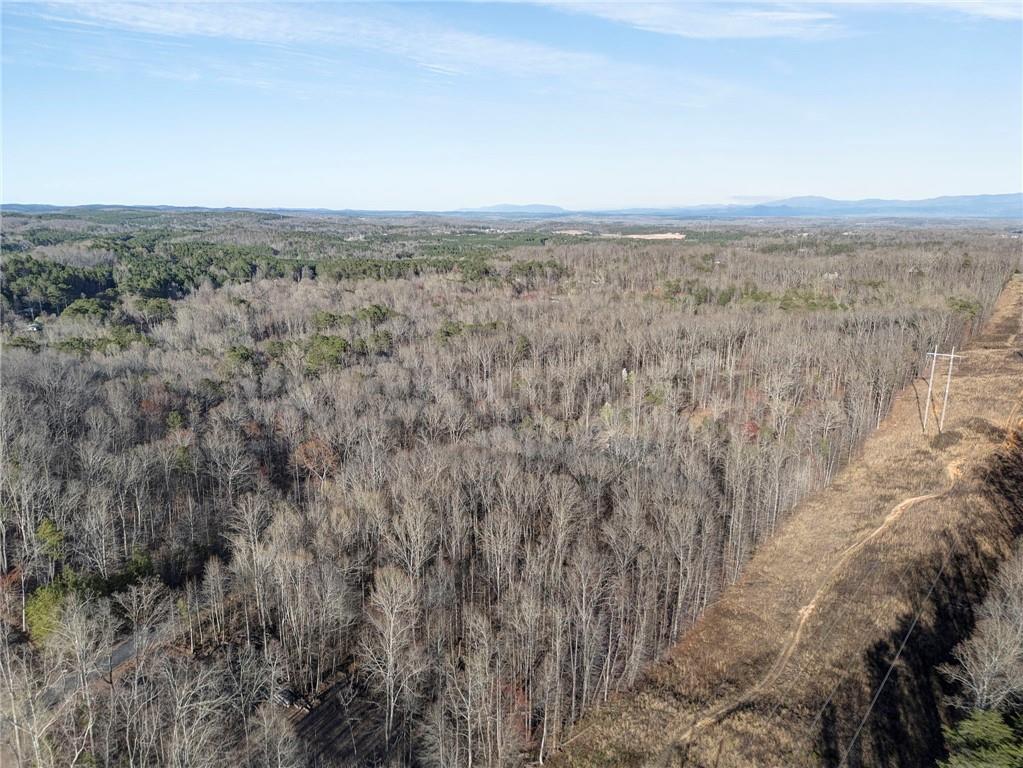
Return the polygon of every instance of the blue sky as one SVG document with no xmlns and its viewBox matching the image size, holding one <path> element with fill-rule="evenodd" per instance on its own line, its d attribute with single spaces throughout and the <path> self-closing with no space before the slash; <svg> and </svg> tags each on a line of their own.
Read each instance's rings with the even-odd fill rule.
<svg viewBox="0 0 1023 768">
<path fill-rule="evenodd" d="M 166 204 L 440 210 L 497 203 L 550 203 L 572 208 L 672 205 L 769 199 L 809 193 L 844 198 L 1016 192 L 1023 189 L 1023 0 L 948 0 L 897 2 L 787 2 L 451 3 L 2 3 L 3 202 Z"/>
</svg>

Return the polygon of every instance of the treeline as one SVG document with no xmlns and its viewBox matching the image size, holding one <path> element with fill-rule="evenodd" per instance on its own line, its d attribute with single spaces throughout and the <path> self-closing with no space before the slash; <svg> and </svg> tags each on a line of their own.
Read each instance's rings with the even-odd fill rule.
<svg viewBox="0 0 1023 768">
<path fill-rule="evenodd" d="M 93 314 L 110 315 L 122 298 L 179 299 L 202 284 L 221 285 L 262 279 L 285 278 L 294 280 L 323 278 L 336 281 L 361 279 L 392 280 L 434 273 L 455 273 L 467 281 L 498 277 L 500 272 L 478 253 L 455 257 L 393 258 L 296 259 L 278 257 L 266 246 L 234 246 L 215 243 L 167 240 L 169 232 L 157 230 L 138 235 L 94 239 L 89 248 L 113 255 L 113 263 L 96 266 L 78 266 L 40 258 L 28 253 L 15 252 L 5 255 L 0 282 L 0 294 L 10 309 L 19 312 L 60 314 L 76 303 L 78 312 L 91 305 Z M 513 282 L 532 282 L 540 278 L 562 277 L 565 269 L 556 262 L 529 261 L 513 263 L 506 277 Z"/>
<path fill-rule="evenodd" d="M 97 246 L 117 254 L 114 265 L 82 267 L 37 258 L 30 254 L 14 253 L 4 259 L 0 294 L 14 311 L 31 310 L 36 314 L 46 313 L 59 314 L 76 301 L 85 300 L 100 302 L 108 309 L 122 296 L 179 299 L 205 282 L 217 287 L 228 283 L 277 278 L 298 279 L 320 275 L 334 280 L 357 279 L 395 279 L 432 272 L 458 272 L 468 279 L 480 279 L 493 273 L 486 261 L 480 258 L 381 259 L 357 258 L 329 261 L 283 259 L 266 253 L 268 249 L 257 247 L 230 247 L 208 243 L 177 242 L 165 243 L 153 250 L 112 240 L 97 241 Z"/>
<path fill-rule="evenodd" d="M 2 703 L 10 748 L 23 764 L 202 765 L 211 749 L 251 765 L 366 764 L 384 758 L 417 765 L 513 765 L 546 758 L 584 709 L 635 682 L 646 664 L 671 646 L 801 498 L 828 482 L 887 412 L 892 396 L 918 373 L 926 349 L 962 343 L 990 307 L 1016 262 L 1011 242 L 977 234 L 965 245 L 916 247 L 913 234 L 894 233 L 870 251 L 764 254 L 751 242 L 680 244 L 603 242 L 523 247 L 504 256 L 511 261 L 476 279 L 428 271 L 323 279 L 256 279 L 217 287 L 205 282 L 173 306 L 173 317 L 142 327 L 144 340 L 68 356 L 58 345 L 70 338 L 102 338 L 110 328 L 70 317 L 46 325 L 35 350 L 4 349 L 0 547 L 5 586 Z M 305 731 L 301 742 L 272 700 L 284 687 L 313 702 L 328 689 L 346 720 L 325 743 Z M 353 732 L 371 728 L 370 747 Z"/>
<path fill-rule="evenodd" d="M 416 226 L 368 225 L 357 219 L 329 218 L 320 221 L 269 214 L 192 212 L 78 210 L 73 214 L 49 214 L 42 216 L 12 216 L 0 242 L 4 259 L 0 292 L 9 308 L 33 314 L 58 314 L 77 299 L 96 299 L 111 307 L 119 297 L 180 298 L 206 281 L 214 285 L 268 278 L 328 277 L 334 279 L 396 279 L 431 272 L 458 272 L 470 279 L 481 279 L 494 274 L 487 260 L 517 246 L 544 243 L 556 237 L 534 232 L 494 232 L 464 223 L 451 223 L 435 233 Z M 297 229 L 297 224 L 318 226 L 313 230 Z M 144 229 L 134 225 L 135 219 L 148 225 Z"/>
<path fill-rule="evenodd" d="M 88 298 L 109 300 L 114 297 L 116 289 L 113 271 L 109 266 L 87 267 L 77 267 L 40 259 L 26 254 L 17 253 L 5 256 L 0 277 L 0 294 L 10 307 L 17 311 L 27 308 L 39 313 L 46 312 L 58 313 L 78 298 Z"/>
</svg>

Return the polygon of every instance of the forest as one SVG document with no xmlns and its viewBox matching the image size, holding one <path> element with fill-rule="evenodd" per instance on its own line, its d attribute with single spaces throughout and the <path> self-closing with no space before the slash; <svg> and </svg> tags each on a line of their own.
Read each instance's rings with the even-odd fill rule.
<svg viewBox="0 0 1023 768">
<path fill-rule="evenodd" d="M 560 233 L 544 223 L 84 208 L 67 212 L 4 214 L 0 372 L 0 753 L 25 766 L 514 766 L 545 762 L 583 712 L 633 684 L 694 622 L 802 498 L 827 485 L 885 416 L 894 395 L 923 371 L 926 351 L 963 344 L 984 320 L 1019 259 L 1019 241 L 997 225 L 956 226 L 672 223 L 687 239 L 657 242 L 603 236 Z M 1014 713 L 1020 696 L 977 685 L 976 658 L 995 629 L 982 629 L 946 673 L 963 689 L 963 707 Z M 1007 613 L 992 596 L 985 628 Z M 1019 582 L 1018 564 L 1002 581 Z"/>
</svg>

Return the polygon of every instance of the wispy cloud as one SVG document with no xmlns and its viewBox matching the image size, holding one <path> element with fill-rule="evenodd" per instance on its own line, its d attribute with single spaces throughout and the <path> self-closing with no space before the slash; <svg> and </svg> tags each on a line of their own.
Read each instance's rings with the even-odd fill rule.
<svg viewBox="0 0 1023 768">
<path fill-rule="evenodd" d="M 904 0 L 902 4 L 922 8 L 927 7 L 953 11 L 969 15 L 1001 20 L 1023 20 L 1023 3 L 1019 0 Z"/>
<path fill-rule="evenodd" d="M 624 24 L 646 31 L 688 38 L 723 39 L 792 38 L 810 39 L 827 37 L 845 32 L 849 25 L 841 12 L 852 9 L 871 10 L 926 10 L 945 11 L 998 20 L 1018 20 L 1023 18 L 1023 2 L 1019 0 L 852 0 L 781 0 L 757 2 L 734 0 L 716 0 L 712 2 L 654 2 L 622 0 L 618 2 L 591 2 L 587 0 L 545 0 L 543 4 L 568 12 L 588 15 Z"/>
<path fill-rule="evenodd" d="M 782 37 L 809 38 L 833 34 L 841 28 L 834 13 L 792 3 L 780 4 L 776 3 L 742 4 L 725 2 L 709 3 L 621 2 L 587 2 L 580 0 L 553 0 L 547 4 L 565 11 L 590 15 L 625 24 L 647 31 L 690 38 L 759 38 Z"/>
<path fill-rule="evenodd" d="M 459 79 L 491 75 L 501 89 L 517 81 L 546 98 L 557 92 L 606 100 L 607 104 L 690 110 L 731 99 L 750 89 L 713 75 L 613 58 L 601 52 L 565 48 L 495 33 L 468 31 L 413 3 L 395 6 L 372 4 L 201 2 L 172 3 L 140 2 L 57 2 L 43 5 L 13 4 L 4 6 L 4 14 L 21 15 L 80 31 L 87 43 L 75 50 L 71 68 L 100 72 L 140 72 L 149 76 L 178 81 L 208 80 L 282 91 L 294 96 L 324 91 L 339 92 L 375 78 L 407 83 L 407 72 L 390 64 L 401 64 L 419 71 L 419 80 L 453 84 Z M 205 39 L 263 46 L 267 51 L 234 47 L 229 51 L 200 44 Z M 150 42 L 128 46 L 117 44 L 126 37 Z M 61 66 L 46 58 L 40 66 Z"/>
<path fill-rule="evenodd" d="M 104 27 L 172 37 L 207 37 L 283 46 L 317 44 L 369 51 L 400 57 L 435 72 L 454 73 L 495 70 L 514 75 L 559 75 L 588 70 L 608 64 L 600 55 L 564 50 L 531 42 L 462 31 L 433 22 L 429 17 L 406 8 L 399 9 L 365 5 L 318 5 L 243 3 L 173 3 L 123 2 L 119 3 L 51 3 L 37 13 L 50 21 L 89 27 Z"/>
</svg>

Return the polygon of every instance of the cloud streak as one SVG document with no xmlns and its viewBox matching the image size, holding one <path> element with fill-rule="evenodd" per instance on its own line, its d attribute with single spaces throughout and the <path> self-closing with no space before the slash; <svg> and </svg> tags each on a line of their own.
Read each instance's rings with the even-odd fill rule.
<svg viewBox="0 0 1023 768">
<path fill-rule="evenodd" d="M 998 20 L 1013 21 L 1023 20 L 1023 3 L 1018 0 L 903 0 L 903 5 L 953 11 L 964 14 Z"/>
<path fill-rule="evenodd" d="M 603 57 L 529 42 L 461 31 L 434 23 L 426 16 L 389 9 L 364 6 L 313 6 L 293 4 L 199 3 L 164 4 L 135 2 L 129 3 L 52 3 L 38 15 L 50 21 L 92 27 L 112 28 L 168 37 L 204 37 L 289 47 L 309 44 L 368 51 L 402 58 L 431 71 L 452 74 L 492 70 L 519 76 L 570 74 L 609 65 Z"/>
<path fill-rule="evenodd" d="M 592 16 L 660 34 L 697 39 L 751 39 L 774 38 L 817 39 L 845 33 L 848 27 L 840 12 L 853 9 L 865 10 L 942 11 L 990 19 L 1011 21 L 1023 18 L 1023 4 L 1018 0 L 892 0 L 883 3 L 876 0 L 788 0 L 784 2 L 734 2 L 727 0 L 712 2 L 589 2 L 585 0 L 548 0 L 542 4 L 567 12 Z"/>
<path fill-rule="evenodd" d="M 71 68 L 100 72 L 135 71 L 159 78 L 187 82 L 203 79 L 276 89 L 294 95 L 354 88 L 360 69 L 369 77 L 402 77 L 391 65 L 396 63 L 415 68 L 423 78 L 452 83 L 469 78 L 490 78 L 502 88 L 520 84 L 551 99 L 554 92 L 601 99 L 609 103 L 688 111 L 730 99 L 746 88 L 712 75 L 613 59 L 601 53 L 566 49 L 536 42 L 460 29 L 411 4 L 403 6 L 210 2 L 167 4 L 151 2 L 52 2 L 42 6 L 5 6 L 4 14 L 19 15 L 81 31 L 90 41 Z M 260 46 L 267 50 L 212 50 L 200 44 L 204 39 Z M 140 53 L 138 46 L 127 48 L 105 38 L 106 31 L 148 40 Z"/>
<path fill-rule="evenodd" d="M 833 13 L 812 8 L 796 7 L 792 4 L 679 3 L 621 2 L 599 3 L 576 0 L 552 0 L 548 5 L 564 11 L 594 16 L 611 21 L 626 24 L 645 31 L 690 38 L 717 39 L 731 38 L 744 39 L 781 37 L 794 38 L 818 38 L 837 33 L 842 27 Z"/>
</svg>

